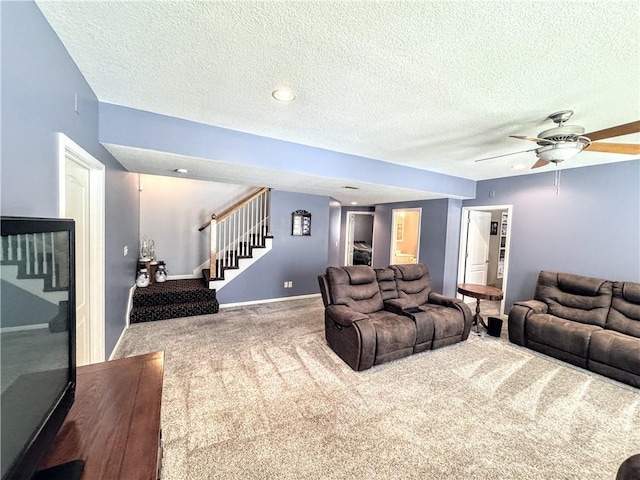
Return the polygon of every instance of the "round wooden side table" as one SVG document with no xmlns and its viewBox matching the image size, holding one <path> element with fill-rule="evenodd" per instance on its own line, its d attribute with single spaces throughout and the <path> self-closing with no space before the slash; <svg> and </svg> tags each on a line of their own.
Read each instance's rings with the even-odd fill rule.
<svg viewBox="0 0 640 480">
<path fill-rule="evenodd" d="M 482 318 L 480 314 L 480 300 L 501 301 L 503 298 L 503 293 L 499 288 L 477 284 L 457 284 L 457 290 L 459 294 L 476 298 L 476 309 L 475 314 L 476 332 L 479 333 L 479 326 L 481 323 L 484 328 L 488 328 L 487 325 Z"/>
</svg>

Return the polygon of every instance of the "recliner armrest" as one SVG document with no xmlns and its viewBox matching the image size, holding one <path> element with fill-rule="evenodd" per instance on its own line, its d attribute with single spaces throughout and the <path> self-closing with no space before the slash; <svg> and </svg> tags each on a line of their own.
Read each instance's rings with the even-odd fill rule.
<svg viewBox="0 0 640 480">
<path fill-rule="evenodd" d="M 365 320 L 369 318 L 367 315 L 356 311 L 350 308 L 345 305 L 337 305 L 331 304 L 326 307 L 326 311 L 330 318 L 339 324 L 345 326 L 350 326 L 355 322 L 361 320 Z"/>
<path fill-rule="evenodd" d="M 548 305 L 546 303 L 536 300 L 529 300 L 527 301 L 522 301 L 514 302 L 514 306 L 517 305 L 525 307 L 533 311 L 531 313 L 541 314 L 539 313 L 547 313 L 548 309 Z"/>
<path fill-rule="evenodd" d="M 414 302 L 407 298 L 395 298 L 384 301 L 385 310 L 398 314 L 415 313 L 419 309 L 418 305 Z"/>
<path fill-rule="evenodd" d="M 544 302 L 534 300 L 515 302 L 510 310 L 508 318 L 508 329 L 509 339 L 511 342 L 521 346 L 526 346 L 526 322 L 528 317 L 533 314 L 538 314 L 547 313 L 549 307 Z"/>
<path fill-rule="evenodd" d="M 434 292 L 430 292 L 428 296 L 428 302 L 431 303 L 449 307 L 457 308 L 455 306 L 461 303 L 464 304 L 464 302 L 460 299 L 445 296 L 441 294 Z"/>
<path fill-rule="evenodd" d="M 463 317 L 464 327 L 462 339 L 466 340 L 472 327 L 474 317 L 468 305 L 461 299 L 450 297 L 434 292 L 430 292 L 428 296 L 428 302 L 433 304 L 456 309 L 462 313 Z"/>
</svg>

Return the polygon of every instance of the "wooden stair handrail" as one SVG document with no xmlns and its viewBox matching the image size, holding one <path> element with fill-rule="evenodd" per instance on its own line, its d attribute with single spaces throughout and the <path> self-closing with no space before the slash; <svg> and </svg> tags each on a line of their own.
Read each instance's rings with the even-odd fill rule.
<svg viewBox="0 0 640 480">
<path fill-rule="evenodd" d="M 215 219 L 219 222 L 223 220 L 263 193 L 270 190 L 268 187 L 262 187 L 253 192 L 222 212 L 221 214 L 217 215 L 214 212 L 211 216 L 211 220 Z M 202 225 L 199 229 L 199 231 L 202 231 L 210 225 L 211 221 L 208 221 Z"/>
</svg>

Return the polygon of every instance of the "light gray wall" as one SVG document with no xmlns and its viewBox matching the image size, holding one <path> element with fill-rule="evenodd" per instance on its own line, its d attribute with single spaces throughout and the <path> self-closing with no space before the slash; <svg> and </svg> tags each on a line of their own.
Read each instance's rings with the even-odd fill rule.
<svg viewBox="0 0 640 480">
<path fill-rule="evenodd" d="M 373 241 L 373 231 L 374 215 L 355 215 L 354 236 L 354 241 L 361 241 L 371 245 Z"/>
<path fill-rule="evenodd" d="M 533 298 L 538 273 L 542 270 L 573 273 L 606 279 L 640 281 L 640 159 L 596 166 L 562 170 L 559 195 L 556 195 L 553 171 L 536 174 L 482 181 L 478 183 L 477 199 L 462 202 L 464 206 L 481 205 L 513 205 L 509 271 L 505 307 L 507 312 L 515 301 Z"/>
<path fill-rule="evenodd" d="M 218 292 L 218 299 L 221 304 L 287 297 L 299 295 L 319 293 L 317 276 L 325 271 L 328 264 L 330 211 L 330 197 L 278 191 L 271 191 L 271 230 L 274 237 L 272 250 L 256 262 L 245 272 Z M 297 210 L 305 210 L 312 213 L 311 236 L 291 236 L 292 213 Z M 293 288 L 283 288 L 284 281 L 293 281 Z"/>
<path fill-rule="evenodd" d="M 221 213 L 251 192 L 255 191 L 256 187 L 220 183 L 164 176 L 140 175 L 140 182 L 142 189 L 140 193 L 140 233 L 154 240 L 156 259 L 165 261 L 170 275 L 191 275 L 197 267 L 209 259 L 210 251 L 210 232 L 209 228 L 199 232 L 199 227 L 211 219 L 211 213 Z"/>
<path fill-rule="evenodd" d="M 105 347 L 107 354 L 111 352 L 124 327 L 128 292 L 135 278 L 136 255 L 123 256 L 123 246 L 135 247 L 138 241 L 138 200 L 135 176 L 127 172 L 98 142 L 98 101 L 66 50 L 33 1 L 0 2 L 1 32 L 1 104 L 1 196 L 0 209 L 3 215 L 57 217 L 59 208 L 58 187 L 58 155 L 57 132 L 62 132 L 106 166 L 106 229 L 105 256 L 106 278 L 105 296 L 106 304 Z M 78 95 L 79 113 L 74 112 L 74 94 Z"/>
<path fill-rule="evenodd" d="M 474 198 L 476 181 L 348 154 L 227 129 L 111 104 L 102 103 L 100 107 L 100 139 L 103 143 L 121 145 L 214 160 L 222 160 L 249 168 L 264 167 L 315 176 L 327 176 L 345 180 L 352 179 L 362 182 L 386 185 L 463 198 Z"/>
<path fill-rule="evenodd" d="M 428 265 L 431 274 L 434 291 L 443 293 L 450 296 L 455 295 L 455 291 L 461 208 L 460 200 L 441 199 L 416 202 L 407 202 L 376 205 L 375 210 L 374 235 L 374 254 L 373 263 L 375 267 L 383 267 L 388 265 L 390 260 L 392 210 L 396 209 L 411 208 L 421 208 L 421 231 L 419 261 Z"/>
<path fill-rule="evenodd" d="M 447 296 L 455 297 L 457 290 L 457 282 L 461 225 L 462 201 L 457 199 L 449 199 L 447 202 L 447 220 L 445 238 L 446 249 L 445 254 L 443 278 L 443 286 L 442 293 Z"/>
</svg>

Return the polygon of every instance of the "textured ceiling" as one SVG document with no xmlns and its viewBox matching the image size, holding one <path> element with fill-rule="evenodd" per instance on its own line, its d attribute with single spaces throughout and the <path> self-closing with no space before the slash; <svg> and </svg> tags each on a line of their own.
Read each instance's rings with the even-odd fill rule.
<svg viewBox="0 0 640 480">
<path fill-rule="evenodd" d="M 227 128 L 477 180 L 527 173 L 511 167 L 535 163 L 533 152 L 477 163 L 475 159 L 529 149 L 536 145 L 507 135 L 534 135 L 554 125 L 545 117 L 563 108 L 576 111 L 570 123 L 582 125 L 588 132 L 640 119 L 640 1 L 471 1 L 420 1 L 190 2 L 37 1 L 38 5 L 59 36 L 101 102 L 117 104 Z M 564 168 L 628 160 L 639 156 L 585 152 L 563 164 Z M 298 98 L 291 104 L 278 103 L 269 94 L 277 86 L 291 86 Z M 127 168 L 132 169 L 131 149 L 111 149 Z M 164 158 L 147 151 L 145 166 Z M 638 143 L 640 134 L 611 140 Z"/>
</svg>

